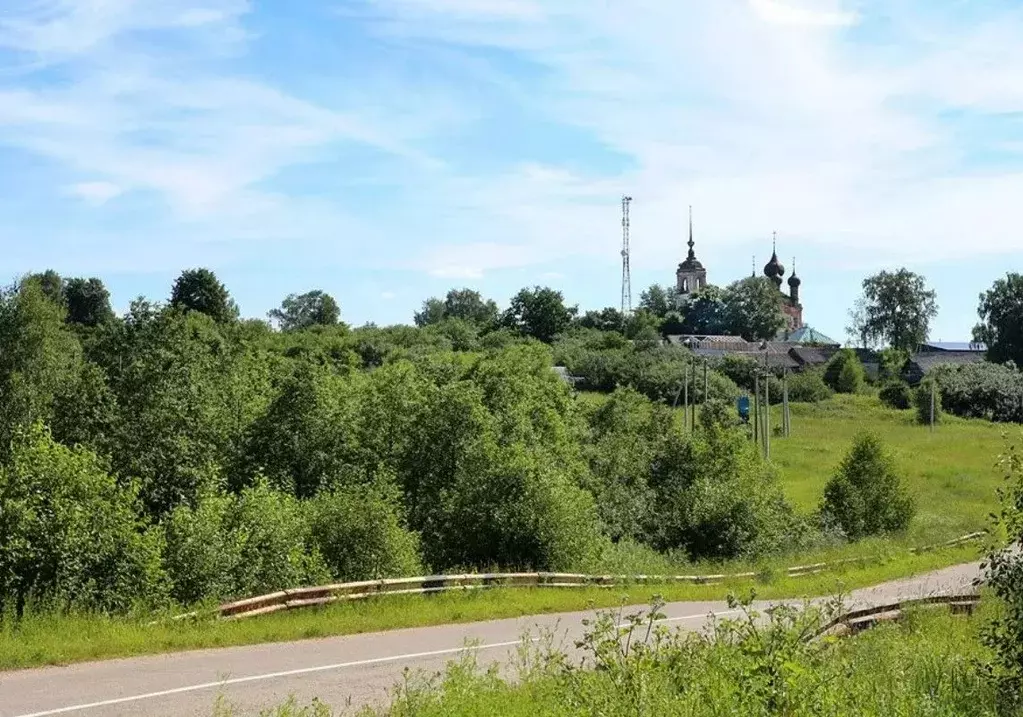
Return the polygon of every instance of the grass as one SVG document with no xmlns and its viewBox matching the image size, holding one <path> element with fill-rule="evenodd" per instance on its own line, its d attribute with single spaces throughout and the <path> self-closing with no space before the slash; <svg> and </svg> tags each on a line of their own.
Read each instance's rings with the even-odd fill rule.
<svg viewBox="0 0 1023 717">
<path fill-rule="evenodd" d="M 804 513 L 817 509 L 827 479 L 832 475 L 859 430 L 869 427 L 879 432 L 903 471 L 919 508 L 907 534 L 897 539 L 873 540 L 749 565 L 744 563 L 681 565 L 650 550 L 621 548 L 599 568 L 612 573 L 679 574 L 759 571 L 760 580 L 714 586 L 675 585 L 632 587 L 625 590 L 637 604 L 658 593 L 671 601 L 722 599 L 732 587 L 755 585 L 761 597 L 774 598 L 827 594 L 841 587 L 851 589 L 975 559 L 979 556 L 976 545 L 915 556 L 906 555 L 909 547 L 946 540 L 987 527 L 986 515 L 995 508 L 1000 476 L 994 467 L 995 458 L 1003 449 L 1003 426 L 948 417 L 934 432 L 913 423 L 912 412 L 892 411 L 870 396 L 840 396 L 821 404 L 792 404 L 792 437 L 772 439 L 772 459 L 778 468 L 787 497 Z M 0 670 L 193 649 L 332 636 L 380 630 L 578 610 L 617 604 L 624 589 L 574 589 L 502 590 L 423 597 L 392 597 L 324 609 L 282 614 L 233 623 L 200 622 L 147 625 L 149 621 L 93 616 L 30 616 L 15 628 L 10 621 L 0 621 Z M 786 566 L 855 557 L 869 557 L 868 564 L 833 573 L 801 578 L 774 577 Z M 776 408 L 771 424 L 780 425 L 780 409 Z"/>
<path fill-rule="evenodd" d="M 786 439 L 772 437 L 772 460 L 778 468 L 786 495 L 800 511 L 810 512 L 819 506 L 827 480 L 835 471 L 859 431 L 868 428 L 878 432 L 904 475 L 919 507 L 905 538 L 915 544 L 946 540 L 987 527 L 987 517 L 996 505 L 996 490 L 1001 484 L 1001 475 L 995 468 L 995 459 L 1005 448 L 1003 436 L 1007 426 L 947 416 L 931 433 L 928 427 L 915 424 L 913 410 L 899 411 L 886 408 L 873 396 L 838 395 L 832 400 L 818 404 L 791 404 L 792 435 Z M 772 425 L 780 425 L 781 412 L 779 406 L 772 417 Z"/>
<path fill-rule="evenodd" d="M 220 622 L 209 620 L 150 623 L 151 619 L 139 620 L 91 615 L 29 615 L 15 627 L 9 622 L 0 625 L 0 670 L 4 670 L 178 651 L 327 637 L 394 629 L 574 611 L 619 605 L 625 595 L 631 604 L 643 604 L 657 594 L 669 601 L 723 600 L 731 590 L 755 588 L 758 596 L 765 599 L 827 595 L 977 559 L 977 545 L 913 555 L 895 551 L 878 541 L 872 548 L 873 563 L 861 566 L 851 565 L 837 571 L 796 578 L 778 575 L 772 569 L 782 563 L 760 565 L 761 577 L 756 580 L 730 581 L 716 585 L 636 585 L 611 588 L 547 589 L 503 589 L 424 596 L 393 596 L 232 622 Z M 832 552 L 837 557 L 854 550 Z"/>
<path fill-rule="evenodd" d="M 565 669 L 568 662 L 558 650 L 524 647 L 525 660 L 506 677 L 479 664 L 471 653 L 450 664 L 442 676 L 413 675 L 395 689 L 390 708 L 358 712 L 364 717 L 390 715 L 394 717 L 478 717 L 493 715 L 536 717 L 568 715 L 654 715 L 698 717 L 702 715 L 880 715 L 984 716 L 996 714 L 996 696 L 976 665 L 989 657 L 978 639 L 986 610 L 970 618 L 936 610 L 911 613 L 899 624 L 884 624 L 858 636 L 807 645 L 793 637 L 807 624 L 800 615 L 771 621 L 769 626 L 753 628 L 741 620 L 719 626 L 716 641 L 707 642 L 668 635 L 636 648 L 637 641 L 624 642 L 597 626 L 593 645 L 614 650 L 587 648 L 588 668 L 599 664 L 602 670 Z M 335 713 L 321 702 L 306 707 L 291 701 L 266 714 L 276 717 L 327 717 Z M 228 703 L 219 703 L 213 713 L 219 717 L 233 715 Z"/>
</svg>

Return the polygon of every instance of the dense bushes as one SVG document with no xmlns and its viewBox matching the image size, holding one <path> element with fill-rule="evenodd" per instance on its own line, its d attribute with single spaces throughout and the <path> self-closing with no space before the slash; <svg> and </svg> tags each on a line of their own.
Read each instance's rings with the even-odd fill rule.
<svg viewBox="0 0 1023 717">
<path fill-rule="evenodd" d="M 822 371 L 810 369 L 797 373 L 793 373 L 788 376 L 788 395 L 790 401 L 797 402 L 816 403 L 832 397 L 834 392 L 824 381 Z"/>
<path fill-rule="evenodd" d="M 985 363 L 975 363 L 962 365 L 938 365 L 928 377 L 936 381 L 941 394 L 943 408 L 954 415 L 970 418 L 983 418 L 997 422 L 1012 422 L 1023 423 L 1023 372 L 1014 366 Z"/>
<path fill-rule="evenodd" d="M 875 534 L 902 531 L 907 527 L 914 513 L 914 503 L 905 491 L 892 459 L 886 452 L 878 436 L 869 433 L 859 434 L 836 474 L 826 484 L 821 513 L 825 521 L 836 523 L 849 538 L 854 540 Z"/>
<path fill-rule="evenodd" d="M 160 535 L 140 521 L 134 488 L 120 488 L 95 455 L 83 448 L 70 449 L 55 442 L 39 422 L 15 433 L 9 464 L 0 467 L 0 608 L 9 602 L 20 611 L 28 601 L 67 607 L 100 607 L 113 610 L 126 610 L 137 604 L 154 604 L 165 595 L 166 583 L 160 564 Z"/>
<path fill-rule="evenodd" d="M 882 385 L 879 391 L 879 398 L 883 404 L 891 408 L 899 410 L 904 410 L 909 408 L 913 405 L 914 397 L 913 391 L 908 384 L 900 380 L 889 380 Z"/>
<path fill-rule="evenodd" d="M 829 361 L 825 366 L 823 379 L 827 385 L 837 392 L 842 393 L 857 393 L 861 391 L 865 380 L 865 370 L 856 353 L 851 349 L 840 349 Z"/>
</svg>

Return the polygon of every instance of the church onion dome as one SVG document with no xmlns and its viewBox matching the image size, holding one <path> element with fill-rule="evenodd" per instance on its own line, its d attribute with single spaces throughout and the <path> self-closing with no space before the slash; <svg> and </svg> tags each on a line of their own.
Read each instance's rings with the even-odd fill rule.
<svg viewBox="0 0 1023 717">
<path fill-rule="evenodd" d="M 776 253 L 772 253 L 772 256 L 770 260 L 765 266 L 763 271 L 766 276 L 775 279 L 779 279 L 785 274 L 785 269 L 778 259 Z"/>
<path fill-rule="evenodd" d="M 793 271 L 792 275 L 788 278 L 788 285 L 791 287 L 797 287 L 801 285 L 801 279 L 797 276 L 795 268 L 795 260 L 793 260 Z"/>
</svg>

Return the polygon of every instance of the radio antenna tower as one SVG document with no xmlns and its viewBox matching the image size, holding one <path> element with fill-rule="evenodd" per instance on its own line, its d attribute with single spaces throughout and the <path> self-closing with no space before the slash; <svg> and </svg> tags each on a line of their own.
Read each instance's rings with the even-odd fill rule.
<svg viewBox="0 0 1023 717">
<path fill-rule="evenodd" d="M 631 288 L 630 251 L 630 218 L 629 213 L 632 196 L 622 196 L 622 217 L 623 239 L 621 254 L 622 259 L 621 311 L 624 319 L 632 314 Z"/>
</svg>

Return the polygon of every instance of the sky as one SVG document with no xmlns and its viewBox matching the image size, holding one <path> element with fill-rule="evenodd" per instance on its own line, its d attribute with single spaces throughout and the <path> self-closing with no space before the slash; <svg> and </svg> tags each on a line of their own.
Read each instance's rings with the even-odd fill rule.
<svg viewBox="0 0 1023 717">
<path fill-rule="evenodd" d="M 864 276 L 904 266 L 925 276 L 941 307 L 930 338 L 966 341 L 975 322 L 978 294 L 1007 272 L 1023 269 L 1023 7 L 1016 0 L 202 0 L 3 0 L 0 4 L 0 281 L 52 267 L 64 275 L 101 277 L 119 311 L 138 295 L 161 301 L 182 269 L 209 266 L 224 281 L 246 316 L 262 318 L 287 295 L 319 288 L 335 296 L 348 323 L 408 323 L 425 298 L 468 286 L 504 304 L 523 286 L 550 285 L 583 310 L 620 304 L 621 196 L 631 195 L 633 301 L 650 283 L 670 284 L 686 250 L 688 211 L 693 208 L 697 254 L 719 286 L 762 269 L 770 255 L 773 231 L 784 266 L 798 265 L 805 322 L 841 341 Z"/>
</svg>

